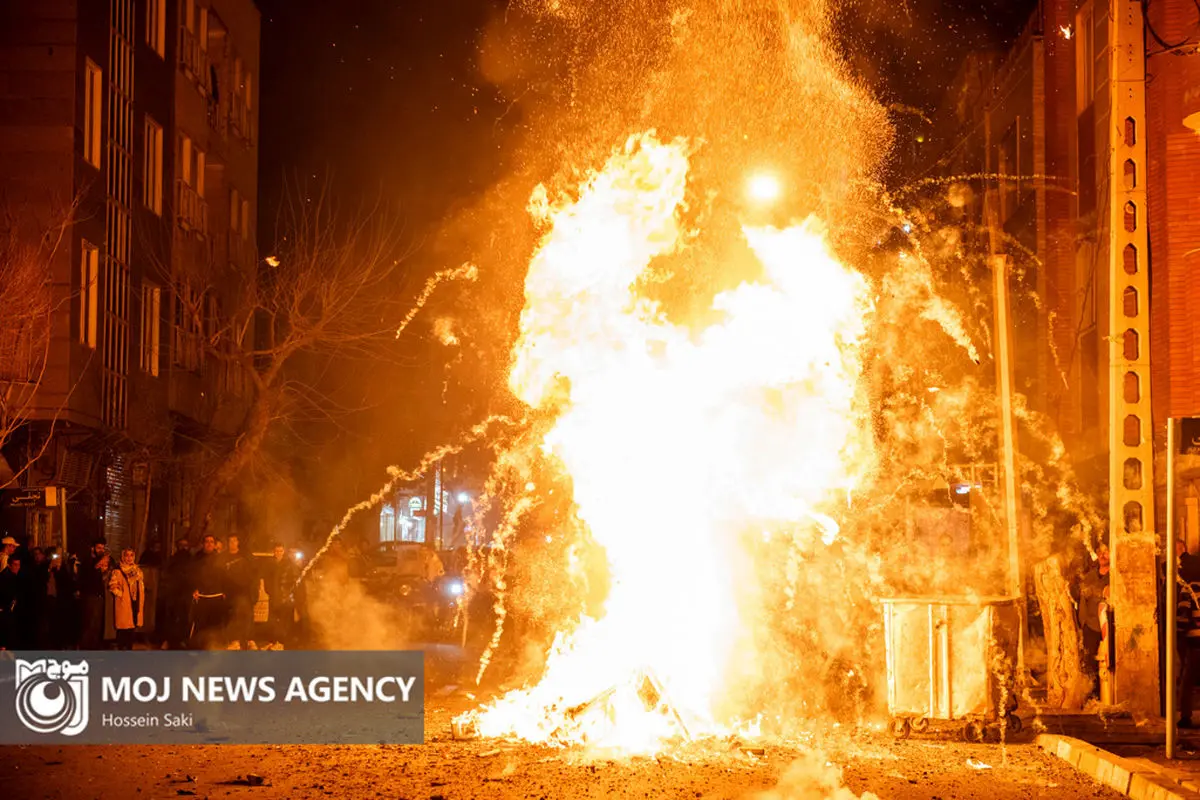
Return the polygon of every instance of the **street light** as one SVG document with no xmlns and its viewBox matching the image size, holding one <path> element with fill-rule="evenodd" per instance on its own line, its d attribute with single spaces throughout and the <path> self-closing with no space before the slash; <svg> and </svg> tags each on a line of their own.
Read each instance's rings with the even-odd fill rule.
<svg viewBox="0 0 1200 800">
<path fill-rule="evenodd" d="M 457 496 L 457 500 L 459 504 L 465 504 L 470 501 L 470 497 L 468 493 L 464 492 L 460 492 Z"/>
<path fill-rule="evenodd" d="M 746 185 L 746 194 L 752 201 L 762 204 L 774 203 L 782 195 L 782 186 L 777 176 L 769 173 L 757 173 L 750 176 Z"/>
</svg>

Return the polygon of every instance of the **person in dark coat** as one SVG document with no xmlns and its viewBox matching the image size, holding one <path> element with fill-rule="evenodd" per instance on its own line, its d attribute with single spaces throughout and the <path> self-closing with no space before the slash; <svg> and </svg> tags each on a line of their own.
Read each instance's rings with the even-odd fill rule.
<svg viewBox="0 0 1200 800">
<path fill-rule="evenodd" d="M 142 567 L 149 567 L 160 568 L 164 561 L 161 544 L 158 539 L 154 539 L 149 544 L 147 548 L 142 554 L 137 563 Z"/>
<path fill-rule="evenodd" d="M 104 539 L 99 539 L 93 545 L 90 561 L 80 567 L 79 587 L 83 626 L 80 647 L 85 650 L 96 650 L 102 647 L 104 638 L 105 614 L 107 599 L 107 574 L 111 565 Z"/>
<path fill-rule="evenodd" d="M 25 597 L 25 612 L 22 616 L 22 626 L 21 639 L 29 647 L 48 647 L 47 619 L 49 614 L 49 601 L 48 596 L 50 576 L 49 563 L 44 550 L 38 546 L 30 550 L 30 560 L 26 572 L 23 589 Z"/>
<path fill-rule="evenodd" d="M 227 550 L 223 559 L 224 585 L 228 603 L 227 631 L 229 640 L 245 647 L 250 639 L 253 622 L 254 606 L 258 592 L 258 581 L 252 558 L 241 550 L 239 537 L 231 534 L 227 540 Z"/>
<path fill-rule="evenodd" d="M 204 535 L 201 552 L 196 555 L 190 572 L 193 604 L 193 624 L 190 645 L 193 649 L 206 649 L 216 646 L 224 623 L 226 598 L 223 564 L 224 560 L 216 551 L 216 539 L 211 535 Z"/>
<path fill-rule="evenodd" d="M 23 611 L 21 606 L 23 594 L 23 579 L 20 574 L 22 565 L 19 556 L 12 554 L 7 558 L 5 567 L 0 573 L 0 650 L 11 650 L 19 648 L 19 616 Z"/>
<path fill-rule="evenodd" d="M 159 586 L 157 612 L 157 619 L 161 620 L 160 627 L 163 647 L 172 649 L 185 648 L 190 638 L 191 622 L 191 611 L 193 606 L 191 573 L 193 558 L 186 537 L 176 541 L 176 551 L 166 560 Z"/>
<path fill-rule="evenodd" d="M 280 643 L 291 643 L 294 631 L 295 613 L 295 586 L 299 573 L 294 563 L 287 557 L 285 547 L 277 542 L 274 547 L 273 559 L 265 574 L 264 581 L 265 590 L 269 597 L 269 612 L 273 639 Z"/>
</svg>

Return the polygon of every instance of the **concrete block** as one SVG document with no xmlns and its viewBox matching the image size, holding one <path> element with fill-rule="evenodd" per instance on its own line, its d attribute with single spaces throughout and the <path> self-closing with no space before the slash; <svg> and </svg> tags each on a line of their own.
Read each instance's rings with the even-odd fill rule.
<svg viewBox="0 0 1200 800">
<path fill-rule="evenodd" d="M 1112 760 L 1105 758 L 1100 758 L 1098 763 L 1096 772 L 1093 777 L 1100 783 L 1107 786 L 1110 785 L 1114 765 Z"/>
<path fill-rule="evenodd" d="M 1153 795 L 1154 790 L 1158 788 L 1146 773 L 1137 772 L 1132 775 L 1128 785 L 1127 795 L 1133 800 L 1156 800 Z"/>
<path fill-rule="evenodd" d="M 1128 764 L 1119 759 L 1109 759 L 1110 766 L 1110 774 L 1109 779 L 1104 783 L 1108 786 L 1124 794 L 1128 794 L 1134 772 Z"/>
<path fill-rule="evenodd" d="M 1081 772 L 1093 778 L 1098 778 L 1099 766 L 1103 759 L 1099 753 L 1088 749 L 1078 748 L 1075 754 L 1075 766 Z"/>
</svg>

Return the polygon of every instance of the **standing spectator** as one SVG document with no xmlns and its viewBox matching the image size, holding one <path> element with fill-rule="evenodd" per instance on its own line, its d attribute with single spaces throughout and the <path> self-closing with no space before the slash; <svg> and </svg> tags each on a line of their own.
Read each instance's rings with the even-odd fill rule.
<svg viewBox="0 0 1200 800">
<path fill-rule="evenodd" d="M 18 616 L 21 612 L 21 562 L 18 556 L 12 555 L 6 559 L 6 567 L 0 574 L 0 650 L 12 650 L 18 648 Z"/>
<path fill-rule="evenodd" d="M 31 647 L 47 647 L 47 636 L 48 596 L 50 575 L 49 562 L 43 549 L 39 547 L 35 547 L 29 551 L 30 560 L 24 582 L 23 590 L 26 608 L 22 618 L 24 629 L 21 633 L 21 640 Z"/>
<path fill-rule="evenodd" d="M 216 550 L 216 538 L 207 534 L 203 539 L 201 552 L 195 556 L 191 573 L 193 608 L 193 625 L 191 643 L 192 648 L 205 649 L 213 644 L 223 624 L 226 599 L 222 561 Z"/>
<path fill-rule="evenodd" d="M 80 644 L 81 648 L 87 650 L 101 649 L 104 638 L 106 602 L 107 593 L 106 586 L 107 573 L 111 565 L 104 539 L 98 539 L 93 545 L 90 561 L 83 566 L 79 578 L 79 587 L 82 616 L 82 634 Z"/>
<path fill-rule="evenodd" d="M 1101 626 L 1101 609 L 1109 582 L 1110 563 L 1108 546 L 1102 543 L 1097 549 L 1095 565 L 1087 569 L 1080 579 L 1078 613 L 1082 636 L 1084 671 L 1093 681 L 1093 694 L 1097 696 L 1099 692 L 1098 679 L 1098 660 L 1102 641 Z"/>
<path fill-rule="evenodd" d="M 79 587 L 79 559 L 72 554 L 53 559 L 52 571 L 54 583 L 57 609 L 55 639 L 57 646 L 66 649 L 78 649 L 80 644 L 82 629 L 80 604 L 81 594 Z"/>
<path fill-rule="evenodd" d="M 147 548 L 142 554 L 137 563 L 143 567 L 161 567 L 164 561 L 161 543 L 158 539 L 152 539 Z"/>
<path fill-rule="evenodd" d="M 257 596 L 258 581 L 251 558 L 240 551 L 240 537 L 231 534 L 228 538 L 228 551 L 225 556 L 223 565 L 225 590 L 228 602 L 228 638 L 243 647 L 248 644 L 253 623 L 253 609 Z"/>
<path fill-rule="evenodd" d="M 159 586 L 158 619 L 162 620 L 161 627 L 164 648 L 185 648 L 190 637 L 191 621 L 191 611 L 193 606 L 191 573 L 193 562 L 188 540 L 184 538 L 176 541 L 176 550 L 165 563 Z"/>
<path fill-rule="evenodd" d="M 45 604 L 36 645 L 38 649 L 58 649 L 65 646 L 60 626 L 61 612 L 59 601 L 59 593 L 61 589 L 61 558 L 56 546 L 50 546 L 45 550 L 46 562 L 46 581 Z"/>
<path fill-rule="evenodd" d="M 144 616 L 145 587 L 142 571 L 136 563 L 134 551 L 128 548 L 122 551 L 120 564 L 110 572 L 108 588 L 114 599 L 114 628 L 116 632 L 117 650 L 132 650 L 136 629 L 143 624 Z"/>
<path fill-rule="evenodd" d="M 298 572 L 292 561 L 287 558 L 284 546 L 280 543 L 275 543 L 273 553 L 273 560 L 267 571 L 264 582 L 266 591 L 269 597 L 269 610 L 273 639 L 279 643 L 291 642 L 295 617 L 295 598 L 293 594 Z"/>
<path fill-rule="evenodd" d="M 15 539 L 10 536 L 5 536 L 0 541 L 0 571 L 5 570 L 9 559 L 17 549 L 18 545 Z"/>
</svg>

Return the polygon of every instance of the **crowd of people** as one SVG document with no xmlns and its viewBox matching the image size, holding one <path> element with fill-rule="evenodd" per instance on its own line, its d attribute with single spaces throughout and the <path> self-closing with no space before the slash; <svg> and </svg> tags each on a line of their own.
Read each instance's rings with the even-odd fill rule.
<svg viewBox="0 0 1200 800">
<path fill-rule="evenodd" d="M 205 649 L 291 643 L 303 605 L 303 586 L 298 587 L 299 569 L 282 544 L 275 544 L 271 559 L 256 557 L 244 551 L 238 536 L 232 534 L 224 541 L 212 535 L 205 535 L 194 553 L 186 539 L 175 542 L 175 552 L 165 557 L 156 541 L 138 558 L 131 548 L 112 554 L 103 539 L 96 540 L 83 558 L 62 554 L 54 547 L 23 547 L 11 537 L 0 539 L 0 649 L 102 649 L 112 642 L 119 649 L 131 649 L 138 643 L 169 649 Z M 255 608 L 261 597 L 267 601 L 267 620 L 256 620 Z"/>
</svg>

